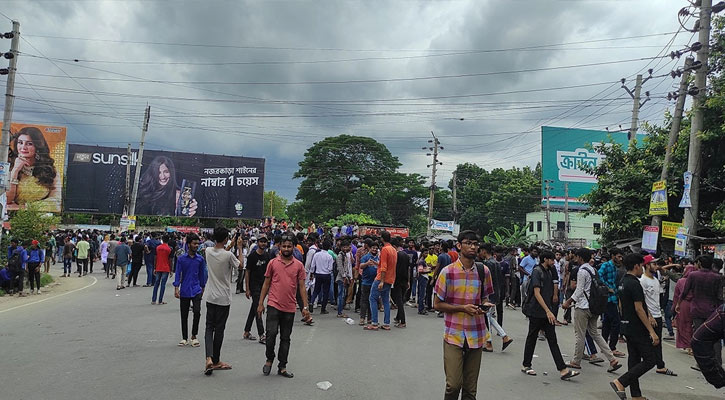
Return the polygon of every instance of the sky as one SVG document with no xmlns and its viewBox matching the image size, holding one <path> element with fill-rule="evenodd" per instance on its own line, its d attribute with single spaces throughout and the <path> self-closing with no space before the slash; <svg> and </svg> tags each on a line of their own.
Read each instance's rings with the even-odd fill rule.
<svg viewBox="0 0 725 400">
<path fill-rule="evenodd" d="M 618 81 L 624 77 L 631 88 L 635 76 L 652 68 L 654 75 L 643 88 L 652 98 L 641 110 L 640 120 L 661 124 L 665 111 L 675 105 L 665 97 L 678 83 L 666 74 L 684 63 L 667 55 L 697 39 L 681 28 L 676 14 L 686 1 L 427 0 L 370 1 L 354 0 L 281 1 L 183 0 L 3 0 L 0 4 L 0 32 L 11 30 L 10 17 L 22 23 L 13 121 L 68 126 L 68 142 L 118 147 L 139 143 L 145 106 L 152 106 L 146 146 L 155 149 L 266 158 L 265 188 L 293 201 L 301 181 L 291 178 L 308 147 L 326 137 L 344 134 L 372 137 L 384 144 L 402 163 L 401 171 L 429 176 L 431 159 L 423 149 L 434 132 L 443 147 L 437 181 L 447 183 L 458 163 L 471 162 L 487 169 L 532 166 L 539 161 L 541 125 L 615 130 L 629 127 L 633 102 Z M 9 49 L 9 40 L 0 43 Z"/>
</svg>

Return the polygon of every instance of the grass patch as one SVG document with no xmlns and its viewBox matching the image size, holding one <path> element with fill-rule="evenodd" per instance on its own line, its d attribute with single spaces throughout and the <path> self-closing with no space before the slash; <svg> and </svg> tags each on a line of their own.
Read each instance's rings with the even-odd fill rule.
<svg viewBox="0 0 725 400">
<path fill-rule="evenodd" d="M 54 280 L 52 276 L 50 274 L 42 273 L 41 276 L 40 282 L 43 287 L 44 287 L 53 282 Z"/>
<path fill-rule="evenodd" d="M 0 289 L 0 297 L 4 297 L 6 294 L 4 290 Z"/>
</svg>

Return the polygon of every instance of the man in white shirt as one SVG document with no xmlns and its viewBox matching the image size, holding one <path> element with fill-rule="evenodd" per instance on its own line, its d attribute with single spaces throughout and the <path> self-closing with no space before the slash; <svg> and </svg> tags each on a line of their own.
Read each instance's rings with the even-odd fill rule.
<svg viewBox="0 0 725 400">
<path fill-rule="evenodd" d="M 216 227 L 213 234 L 215 245 L 204 250 L 209 274 L 207 283 L 203 291 L 203 299 L 206 303 L 207 312 L 206 317 L 205 344 L 206 355 L 205 374 L 210 376 L 214 370 L 228 370 L 232 368 L 229 364 L 220 361 L 220 352 L 223 342 L 225 326 L 229 313 L 232 296 L 232 276 L 233 270 L 239 267 L 243 260 L 241 251 L 238 256 L 224 249 L 229 235 L 228 229 L 221 227 Z M 241 236 L 238 240 L 239 248 L 244 244 Z"/>
<path fill-rule="evenodd" d="M 640 283 L 644 292 L 646 304 L 650 315 L 649 322 L 655 330 L 657 337 L 662 337 L 663 321 L 659 300 L 660 300 L 661 287 L 658 279 L 655 275 L 658 268 L 657 263 L 658 259 L 656 259 L 651 255 L 646 255 L 644 259 L 645 268 L 644 273 L 640 278 Z M 662 343 L 660 340 L 657 346 L 655 346 L 655 350 L 657 373 L 669 376 L 676 376 L 678 375 L 666 367 L 662 354 Z"/>
<path fill-rule="evenodd" d="M 331 243 L 327 238 L 322 245 L 323 251 L 319 251 L 313 254 L 311 264 L 310 271 L 314 276 L 315 282 L 312 300 L 316 299 L 319 294 L 322 298 L 321 314 L 328 314 L 326 307 L 329 300 L 329 295 L 331 287 L 333 268 L 335 260 L 329 253 L 331 247 Z M 313 312 L 314 302 L 310 302 L 310 312 Z"/>
</svg>

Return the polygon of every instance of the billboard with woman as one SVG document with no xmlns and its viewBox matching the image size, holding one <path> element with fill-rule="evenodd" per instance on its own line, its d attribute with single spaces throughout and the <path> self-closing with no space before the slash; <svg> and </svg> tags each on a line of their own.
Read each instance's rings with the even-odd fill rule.
<svg viewBox="0 0 725 400">
<path fill-rule="evenodd" d="M 264 159 L 258 158 L 175 152 L 154 150 L 144 150 L 135 209 L 135 215 L 177 216 L 229 218 L 258 218 L 262 216 L 262 208 L 264 184 Z M 126 149 L 70 144 L 69 149 L 68 174 L 64 210 L 71 212 L 83 212 L 107 214 L 122 214 L 125 202 L 126 165 L 130 163 L 132 178 L 138 165 L 137 150 L 132 150 L 130 160 Z"/>
<path fill-rule="evenodd" d="M 66 127 L 13 123 L 10 130 L 11 134 L 8 159 L 10 166 L 7 190 L 7 210 L 16 210 L 31 202 L 39 202 L 41 211 L 50 212 L 60 212 L 61 210 L 66 138 Z"/>
</svg>

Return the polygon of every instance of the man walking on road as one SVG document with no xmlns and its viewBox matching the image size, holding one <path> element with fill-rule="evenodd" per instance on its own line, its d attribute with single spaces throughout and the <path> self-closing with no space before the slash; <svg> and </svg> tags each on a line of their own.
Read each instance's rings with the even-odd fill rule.
<svg viewBox="0 0 725 400">
<path fill-rule="evenodd" d="M 645 302 L 649 315 L 649 321 L 655 329 L 655 333 L 660 339 L 662 338 L 663 322 L 662 313 L 660 307 L 660 300 L 661 288 L 659 280 L 655 276 L 657 269 L 657 259 L 650 255 L 644 256 L 644 274 L 639 278 L 645 297 Z M 661 341 L 654 347 L 654 351 L 657 368 L 656 373 L 671 376 L 678 376 L 673 371 L 665 367 L 665 363 L 662 354 L 662 344 Z"/>
<path fill-rule="evenodd" d="M 390 330 L 390 289 L 396 278 L 397 250 L 391 244 L 391 234 L 387 231 L 381 231 L 381 237 L 383 241 L 383 246 L 380 256 L 380 263 L 377 272 L 376 278 L 372 285 L 369 299 L 372 316 L 372 324 L 365 327 L 366 330 L 378 330 L 378 298 L 381 298 L 383 304 L 384 318 L 383 330 Z"/>
<path fill-rule="evenodd" d="M 224 337 L 224 331 L 230 308 L 233 288 L 232 281 L 232 273 L 243 261 L 242 251 L 236 256 L 225 248 L 230 232 L 224 227 L 218 227 L 214 229 L 213 236 L 215 243 L 214 247 L 205 248 L 206 261 L 208 268 L 208 279 L 203 296 L 207 306 L 205 340 L 206 359 L 205 368 L 205 375 L 211 375 L 214 370 L 231 370 L 231 365 L 220 361 L 220 353 Z M 237 246 L 241 247 L 243 240 L 240 236 Z"/>
<path fill-rule="evenodd" d="M 40 282 L 40 265 L 45 261 L 45 256 L 43 252 L 39 247 L 39 242 L 36 240 L 32 240 L 31 245 L 27 251 L 28 255 L 27 262 L 28 279 L 30 288 L 30 293 L 33 294 L 35 288 L 35 294 L 40 294 L 41 283 Z M 34 281 L 36 286 L 34 289 Z"/>
<path fill-rule="evenodd" d="M 117 279 L 117 290 L 125 288 L 124 284 L 126 273 L 127 267 L 130 261 L 131 253 L 131 249 L 128 245 L 125 237 L 122 236 L 121 239 L 115 247 L 114 254 L 115 252 L 115 271 L 114 275 Z"/>
<path fill-rule="evenodd" d="M 245 278 L 245 296 L 252 301 L 244 328 L 243 339 L 248 340 L 258 340 L 251 333 L 252 325 L 256 320 L 256 325 L 260 343 L 265 344 L 264 329 L 263 319 L 257 312 L 262 288 L 265 280 L 265 275 L 270 258 L 270 254 L 268 250 L 268 240 L 266 236 L 261 236 L 257 241 L 257 248 L 248 255 Z"/>
<path fill-rule="evenodd" d="M 295 375 L 287 370 L 287 364 L 295 313 L 297 307 L 296 298 L 298 291 L 303 303 L 302 313 L 305 319 L 310 319 L 307 295 L 305 288 L 306 274 L 305 269 L 301 262 L 293 257 L 294 239 L 288 235 L 283 235 L 280 244 L 280 254 L 268 263 L 257 311 L 260 316 L 264 311 L 264 299 L 269 295 L 267 306 L 266 361 L 262 369 L 265 376 L 270 374 L 275 356 L 276 339 L 279 332 L 280 342 L 278 358 L 278 375 L 292 379 Z"/>
<path fill-rule="evenodd" d="M 493 290 L 491 275 L 480 277 L 478 270 L 474 265 L 479 241 L 478 234 L 467 229 L 459 234 L 458 241 L 460 248 L 459 260 L 443 268 L 439 275 L 435 285 L 434 304 L 435 309 L 443 313 L 445 324 L 443 349 L 444 367 L 446 378 L 445 400 L 457 400 L 462 389 L 462 400 L 476 399 L 478 377 L 486 334 L 485 313 L 479 305 L 486 307 L 496 307 L 487 301 Z"/>
<path fill-rule="evenodd" d="M 191 347 L 199 347 L 200 343 L 197 337 L 198 333 L 201 310 L 201 301 L 207 280 L 207 269 L 205 259 L 196 253 L 199 245 L 199 239 L 197 235 L 192 233 L 187 237 L 188 251 L 178 258 L 176 266 L 176 273 L 173 285 L 175 288 L 175 297 L 180 299 L 180 306 L 182 339 L 178 345 L 185 346 L 188 344 L 188 317 L 190 305 L 192 306 L 193 316 L 191 342 Z"/>
<path fill-rule="evenodd" d="M 629 386 L 632 399 L 644 399 L 640 390 L 638 379 L 656 365 L 654 347 L 658 345 L 660 340 L 655 331 L 645 302 L 646 300 L 643 289 L 638 278 L 642 276 L 644 259 L 640 254 L 629 254 L 623 258 L 627 273 L 623 278 L 619 289 L 622 312 L 622 329 L 627 341 L 627 347 L 629 355 L 628 362 L 628 371 L 624 374 L 610 383 L 610 385 L 620 399 L 626 399 L 625 388 Z"/>
<path fill-rule="evenodd" d="M 576 258 L 580 266 L 577 273 L 577 286 L 572 296 L 562 305 L 565 309 L 571 307 L 573 302 L 575 305 L 574 316 L 575 338 L 576 341 L 574 358 L 568 365 L 570 368 L 581 369 L 580 362 L 583 357 L 586 337 L 586 333 L 589 333 L 597 346 L 600 347 L 602 352 L 609 361 L 610 367 L 606 372 L 613 372 L 621 367 L 597 327 L 597 323 L 599 316 L 592 313 L 589 308 L 589 298 L 591 298 L 591 287 L 593 278 L 596 273 L 592 265 L 592 251 L 585 248 L 577 249 Z"/>
<path fill-rule="evenodd" d="M 77 270 L 79 277 L 87 274 L 88 272 L 89 261 L 90 245 L 88 241 L 88 236 L 86 235 L 81 238 L 76 245 L 77 251 Z"/>
<path fill-rule="evenodd" d="M 605 341 L 608 341 L 609 347 L 615 357 L 623 357 L 627 356 L 616 348 L 618 342 L 620 331 L 620 317 L 619 313 L 618 284 L 618 268 L 622 263 L 622 255 L 621 250 L 614 248 L 610 250 L 611 261 L 603 262 L 598 271 L 602 281 L 609 289 L 609 297 L 605 313 L 602 319 L 602 335 Z"/>
</svg>

